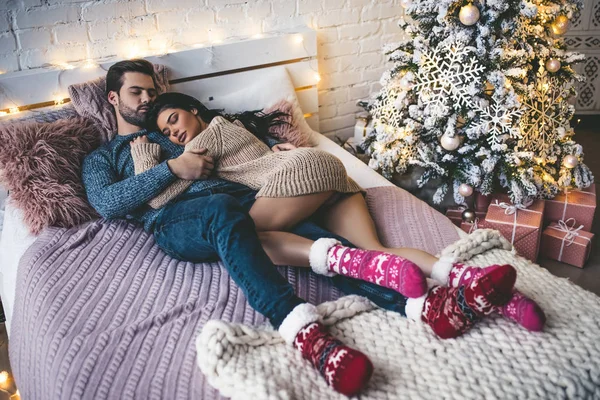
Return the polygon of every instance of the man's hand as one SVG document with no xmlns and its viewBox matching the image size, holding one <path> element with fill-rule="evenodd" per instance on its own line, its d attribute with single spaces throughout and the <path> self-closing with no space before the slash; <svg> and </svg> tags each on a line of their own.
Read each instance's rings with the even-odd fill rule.
<svg viewBox="0 0 600 400">
<path fill-rule="evenodd" d="M 131 143 L 132 147 L 133 146 L 144 143 L 150 143 L 146 135 L 145 135 L 135 138 Z"/>
<path fill-rule="evenodd" d="M 177 158 L 169 160 L 167 163 L 170 169 L 179 179 L 190 180 L 207 179 L 211 174 L 214 168 L 214 162 L 212 157 L 204 155 L 208 149 L 202 148 L 200 149 L 190 150 L 185 152 Z"/>
<path fill-rule="evenodd" d="M 281 143 L 273 146 L 271 149 L 274 152 L 285 151 L 297 149 L 295 148 L 297 147 L 290 143 Z"/>
</svg>

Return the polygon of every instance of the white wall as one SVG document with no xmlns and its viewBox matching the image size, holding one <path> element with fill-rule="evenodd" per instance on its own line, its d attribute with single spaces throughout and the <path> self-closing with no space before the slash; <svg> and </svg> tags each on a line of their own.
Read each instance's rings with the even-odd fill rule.
<svg viewBox="0 0 600 400">
<path fill-rule="evenodd" d="M 68 0 L 0 0 L 0 71 L 7 72 L 40 67 L 44 65 L 87 60 L 101 60 L 112 56 L 125 57 L 133 47 L 159 53 L 166 47 L 189 46 L 196 43 L 279 31 L 301 26 L 310 26 L 318 31 L 319 71 L 322 77 L 319 87 L 321 132 L 350 136 L 355 122 L 356 100 L 367 97 L 379 89 L 378 80 L 388 64 L 381 52 L 382 45 L 397 41 L 402 35 L 396 23 L 403 13 L 398 0 L 262 0 L 254 1 L 232 0 L 100 0 L 90 1 Z"/>
</svg>

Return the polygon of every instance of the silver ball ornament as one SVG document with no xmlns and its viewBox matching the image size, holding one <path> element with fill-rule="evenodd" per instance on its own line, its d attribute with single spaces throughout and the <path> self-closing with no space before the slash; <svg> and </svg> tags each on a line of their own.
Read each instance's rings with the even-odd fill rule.
<svg viewBox="0 0 600 400">
<path fill-rule="evenodd" d="M 444 133 L 440 139 L 440 143 L 443 148 L 448 151 L 453 151 L 457 149 L 461 144 L 461 140 L 460 136 L 456 135 L 453 137 L 449 136 L 448 134 Z"/>
<path fill-rule="evenodd" d="M 465 222 L 472 223 L 474 222 L 476 218 L 476 214 L 474 210 L 470 209 L 465 209 L 462 213 L 462 220 Z"/>
<path fill-rule="evenodd" d="M 411 1 L 413 0 L 400 0 L 400 3 L 403 8 L 407 8 L 411 6 L 413 2 Z"/>
<path fill-rule="evenodd" d="M 561 63 L 559 60 L 555 59 L 549 59 L 546 63 L 545 65 L 547 70 L 550 72 L 554 73 L 561 69 Z"/>
<path fill-rule="evenodd" d="M 470 185 L 466 184 L 462 183 L 464 184 L 459 185 L 458 191 L 460 195 L 461 195 L 464 197 L 468 197 L 472 195 L 473 193 L 473 189 Z"/>
<path fill-rule="evenodd" d="M 567 155 L 563 160 L 563 165 L 567 168 L 571 169 L 575 168 L 578 164 L 578 158 L 572 155 Z"/>
<path fill-rule="evenodd" d="M 463 6 L 460 10 L 459 15 L 459 19 L 461 23 L 467 26 L 474 25 L 479 20 L 480 16 L 480 12 L 478 8 L 472 4 L 467 4 L 469 5 Z"/>
</svg>

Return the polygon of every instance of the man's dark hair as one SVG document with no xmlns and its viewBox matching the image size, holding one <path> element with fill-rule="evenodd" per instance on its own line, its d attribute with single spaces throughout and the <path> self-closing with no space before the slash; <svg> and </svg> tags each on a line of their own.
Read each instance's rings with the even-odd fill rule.
<svg viewBox="0 0 600 400">
<path fill-rule="evenodd" d="M 148 61 L 143 59 L 134 59 L 132 60 L 126 60 L 115 63 L 108 70 L 106 78 L 106 96 L 111 91 L 119 92 L 123 84 L 123 77 L 126 72 L 138 72 L 152 77 L 156 88 L 156 81 L 153 64 Z"/>
</svg>

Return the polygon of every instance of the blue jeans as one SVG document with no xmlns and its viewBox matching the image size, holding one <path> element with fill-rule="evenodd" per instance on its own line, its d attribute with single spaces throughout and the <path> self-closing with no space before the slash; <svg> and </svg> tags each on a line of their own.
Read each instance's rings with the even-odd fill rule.
<svg viewBox="0 0 600 400">
<path fill-rule="evenodd" d="M 242 290 L 253 308 L 268 318 L 276 329 L 292 309 L 305 301 L 296 296 L 291 285 L 281 276 L 264 251 L 255 229 L 254 223 L 248 212 L 254 202 L 256 192 L 242 185 L 231 183 L 201 192 L 182 196 L 176 201 L 165 206 L 159 215 L 153 227 L 153 233 L 157 243 L 166 253 L 177 259 L 193 262 L 204 262 L 221 260 L 231 277 Z M 404 314 L 405 297 L 394 291 L 368 283 L 336 275 L 333 279 L 335 285 L 345 292 L 365 296 L 380 306 Z M 314 221 L 306 220 L 295 227 L 291 232 L 313 240 L 323 237 L 335 237 L 347 245 L 351 245 L 348 241 L 321 228 Z"/>
</svg>

